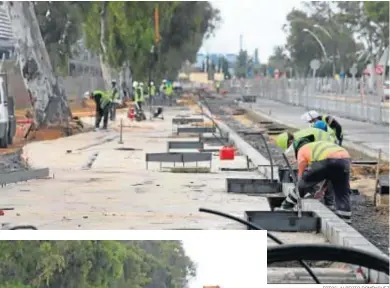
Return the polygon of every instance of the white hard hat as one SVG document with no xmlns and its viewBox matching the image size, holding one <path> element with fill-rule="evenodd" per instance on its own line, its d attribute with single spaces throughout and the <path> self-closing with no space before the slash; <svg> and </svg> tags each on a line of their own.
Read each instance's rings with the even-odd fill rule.
<svg viewBox="0 0 390 288">
<path fill-rule="evenodd" d="M 140 86 L 144 86 L 144 83 L 142 82 L 141 81 Z"/>
<path fill-rule="evenodd" d="M 319 117 L 320 117 L 319 113 L 314 110 L 310 110 L 312 111 L 306 112 L 301 116 L 301 119 L 306 122 L 310 122 Z"/>
<path fill-rule="evenodd" d="M 114 78 L 113 80 L 112 78 L 111 83 L 116 83 L 117 82 Z"/>
<path fill-rule="evenodd" d="M 86 91 L 84 94 L 84 98 L 89 98 L 91 93 L 90 91 Z"/>
<path fill-rule="evenodd" d="M 153 80 L 152 82 L 151 80 L 150 85 L 154 85 Z"/>
<path fill-rule="evenodd" d="M 137 87 L 138 86 L 138 82 L 136 81 L 133 82 L 133 87 Z"/>
<path fill-rule="evenodd" d="M 166 83 L 166 80 L 165 79 L 161 82 Z"/>
</svg>

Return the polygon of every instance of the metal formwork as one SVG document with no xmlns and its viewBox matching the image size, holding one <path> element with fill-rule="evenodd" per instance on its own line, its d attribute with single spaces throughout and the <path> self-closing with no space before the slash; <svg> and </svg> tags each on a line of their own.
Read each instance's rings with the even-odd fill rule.
<svg viewBox="0 0 390 288">
<path fill-rule="evenodd" d="M 34 179 L 45 178 L 49 176 L 49 169 L 47 168 L 42 168 L 44 169 L 28 170 L 23 170 L 0 174 L 0 184 L 3 185 L 20 182 L 22 181 L 26 181 Z"/>
<path fill-rule="evenodd" d="M 211 168 L 212 154 L 213 153 L 191 152 L 188 152 L 184 153 L 147 153 L 146 156 L 146 168 L 148 168 L 148 162 L 159 162 L 160 164 L 160 169 L 163 162 L 164 163 L 182 163 L 184 167 L 185 162 L 186 163 L 195 162 L 195 163 L 202 162 L 210 162 L 210 166 Z"/>
</svg>

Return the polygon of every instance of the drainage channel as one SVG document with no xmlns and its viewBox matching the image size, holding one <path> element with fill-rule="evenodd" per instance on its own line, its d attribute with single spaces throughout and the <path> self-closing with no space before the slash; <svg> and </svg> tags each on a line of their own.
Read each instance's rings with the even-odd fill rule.
<svg viewBox="0 0 390 288">
<path fill-rule="evenodd" d="M 303 208 L 309 222 L 299 223 L 302 231 L 295 233 L 295 238 L 302 238 L 302 240 L 310 234 L 301 232 L 305 230 L 311 231 L 311 233 L 320 232 L 325 240 L 333 244 L 359 248 L 370 251 L 378 255 L 384 255 L 381 251 L 350 226 L 343 222 L 338 217 L 316 200 L 304 200 Z M 280 178 L 287 182 L 291 182 L 289 175 L 285 173 L 287 168 L 280 149 L 273 144 L 265 143 L 260 135 L 262 131 L 255 131 L 245 126 L 233 118 L 235 113 L 234 108 L 240 109 L 234 102 L 230 103 L 229 107 L 233 112 L 226 112 L 230 110 L 225 108 L 215 99 L 207 100 L 207 107 L 211 113 L 223 121 L 229 129 L 237 132 L 242 140 L 248 143 L 257 150 L 260 154 L 282 170 Z M 269 283 L 283 283 L 285 282 L 277 282 L 282 278 L 287 277 L 288 271 L 287 267 L 299 267 L 290 263 L 278 263 L 269 271 L 268 276 Z M 286 131 L 285 127 L 279 127 L 270 121 L 258 122 L 256 129 L 266 131 L 266 143 L 270 140 L 268 135 L 276 135 Z M 322 283 L 363 283 L 353 272 L 353 279 L 345 274 L 330 279 Z M 374 283 L 388 283 L 388 276 L 381 273 L 372 272 L 371 270 L 363 269 L 365 275 L 372 279 L 375 278 Z M 261 211 L 247 211 L 246 216 L 247 220 L 255 220 L 257 218 L 260 225 L 270 225 L 270 221 L 264 221 L 264 216 Z M 274 214 L 275 225 L 287 226 L 283 228 L 287 230 L 294 224 L 291 221 L 295 221 L 296 217 L 291 217 L 289 223 L 283 222 L 276 217 L 278 213 Z M 330 269 L 338 266 L 330 262 L 324 262 L 319 264 L 320 268 L 325 268 L 325 275 L 328 271 L 327 278 L 331 277 Z M 269 197 L 268 200 L 272 211 L 273 206 L 279 206 L 284 196 L 280 195 L 276 197 Z M 285 194 L 295 186 L 291 183 L 282 183 L 282 189 Z M 298 269 L 294 277 L 285 283 L 302 283 L 298 279 L 299 271 Z M 313 231 L 313 227 L 317 227 L 317 231 Z M 253 192 L 247 190 L 244 192 Z M 314 263 L 308 263 L 313 266 Z"/>
</svg>

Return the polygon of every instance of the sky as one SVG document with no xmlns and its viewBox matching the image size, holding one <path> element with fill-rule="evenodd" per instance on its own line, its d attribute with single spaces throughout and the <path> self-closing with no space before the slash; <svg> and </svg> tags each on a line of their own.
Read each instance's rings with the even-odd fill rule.
<svg viewBox="0 0 390 288">
<path fill-rule="evenodd" d="M 258 233 L 260 231 L 247 231 L 251 234 L 248 238 L 248 233 L 243 230 L 233 232 L 240 233 L 240 237 L 210 237 L 207 239 L 192 238 L 183 240 L 183 245 L 187 255 L 197 264 L 197 277 L 190 284 L 190 288 L 202 288 L 206 286 L 218 285 L 222 288 L 236 288 L 240 287 L 251 288 L 257 288 L 263 286 L 266 281 L 266 245 L 266 240 L 261 241 L 254 233 Z M 265 240 L 265 234 L 263 235 Z"/>
<path fill-rule="evenodd" d="M 228 0 L 215 0 L 211 2 L 214 7 L 220 9 L 222 21 L 218 30 L 215 31 L 215 36 L 205 41 L 199 53 L 233 53 L 237 54 L 240 47 L 240 34 L 243 34 L 243 49 L 248 51 L 250 55 L 253 55 L 255 48 L 258 48 L 260 61 L 266 62 L 273 51 L 274 46 L 286 44 L 286 34 L 282 31 L 282 27 L 286 22 L 286 16 L 294 7 L 299 8 L 301 1 L 291 0 Z"/>
</svg>

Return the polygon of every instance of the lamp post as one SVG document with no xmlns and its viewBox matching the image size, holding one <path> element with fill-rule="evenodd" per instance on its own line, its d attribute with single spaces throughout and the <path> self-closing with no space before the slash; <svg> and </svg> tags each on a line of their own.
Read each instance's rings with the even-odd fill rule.
<svg viewBox="0 0 390 288">
<path fill-rule="evenodd" d="M 328 60 L 328 58 L 325 48 L 323 44 L 317 36 L 317 35 L 310 30 L 306 28 L 302 30 L 302 31 L 310 34 L 317 42 L 320 46 L 324 55 L 325 60 Z"/>
<path fill-rule="evenodd" d="M 341 56 L 339 51 L 334 43 L 335 43 L 333 38 L 329 31 L 325 29 L 325 28 L 318 24 L 316 24 L 312 26 L 316 28 L 317 28 L 324 32 L 331 40 L 333 44 L 334 50 L 335 51 L 337 48 L 337 52 L 340 59 L 341 61 Z M 333 53 L 332 66 L 332 70 L 334 76 L 336 73 L 336 57 L 335 53 Z"/>
</svg>

